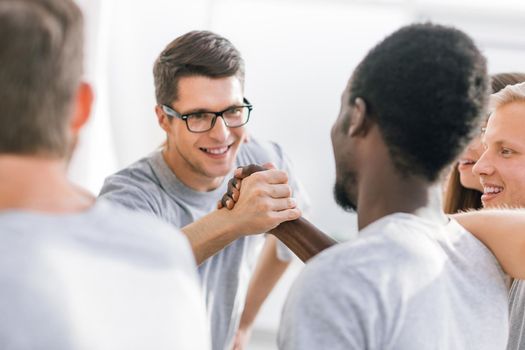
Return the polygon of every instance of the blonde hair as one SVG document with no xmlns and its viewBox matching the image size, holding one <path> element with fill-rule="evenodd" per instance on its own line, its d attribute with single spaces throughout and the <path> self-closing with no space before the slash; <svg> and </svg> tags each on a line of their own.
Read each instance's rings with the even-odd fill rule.
<svg viewBox="0 0 525 350">
<path fill-rule="evenodd" d="M 517 101 L 525 102 L 525 83 L 521 83 L 513 85 L 509 85 L 497 93 L 490 96 L 490 111 L 493 111 L 502 106 L 508 104 L 512 102 L 519 102 Z"/>
</svg>

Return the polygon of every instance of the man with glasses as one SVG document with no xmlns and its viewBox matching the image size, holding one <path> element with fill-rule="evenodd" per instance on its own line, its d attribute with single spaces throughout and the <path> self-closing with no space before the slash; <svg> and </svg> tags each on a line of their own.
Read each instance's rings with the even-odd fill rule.
<svg viewBox="0 0 525 350">
<path fill-rule="evenodd" d="M 157 105 L 155 109 L 159 124 L 166 133 L 168 139 L 162 148 L 106 179 L 100 196 L 134 209 L 151 213 L 180 228 L 189 238 L 198 264 L 211 324 L 213 349 L 222 350 L 231 346 L 237 329 L 236 345 L 241 348 L 257 310 L 287 266 L 291 254 L 273 238 L 268 237 L 249 287 L 248 283 L 258 248 L 264 243 L 264 237 L 258 234 L 269 230 L 284 221 L 296 219 L 301 214 L 296 203 L 300 195 L 297 182 L 290 176 L 291 168 L 278 144 L 260 142 L 252 137 L 248 139 L 245 127 L 253 107 L 244 96 L 244 64 L 239 52 L 227 39 L 206 31 L 194 31 L 181 36 L 169 44 L 156 60 L 153 71 L 155 83 Z M 236 167 L 253 163 L 273 163 L 277 167 L 242 182 L 243 190 L 233 210 L 216 210 L 216 204 L 227 187 L 227 182 Z M 244 314 L 240 317 L 246 299 Z"/>
</svg>

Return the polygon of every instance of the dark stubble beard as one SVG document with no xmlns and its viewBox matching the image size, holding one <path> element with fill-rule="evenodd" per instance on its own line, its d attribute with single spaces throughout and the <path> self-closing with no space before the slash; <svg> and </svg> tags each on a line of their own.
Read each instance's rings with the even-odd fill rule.
<svg viewBox="0 0 525 350">
<path fill-rule="evenodd" d="M 336 203 L 346 211 L 351 212 L 355 212 L 357 209 L 357 204 L 350 198 L 345 189 L 344 184 L 353 180 L 346 178 L 341 182 L 336 181 L 334 188 L 334 196 Z"/>
</svg>

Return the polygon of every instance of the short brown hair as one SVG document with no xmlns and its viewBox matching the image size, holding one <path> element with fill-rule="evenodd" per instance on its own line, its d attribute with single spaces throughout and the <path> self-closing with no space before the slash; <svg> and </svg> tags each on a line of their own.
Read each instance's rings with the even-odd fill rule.
<svg viewBox="0 0 525 350">
<path fill-rule="evenodd" d="M 74 96 L 81 79 L 83 62 L 83 24 L 81 11 L 72 0 L 0 0 L 0 153 L 23 154 L 42 154 L 61 157 L 66 156 L 70 147 L 67 130 L 67 123 L 71 114 Z"/>
<path fill-rule="evenodd" d="M 156 60 L 153 69 L 156 99 L 158 104 L 170 104 L 178 98 L 178 82 L 182 77 L 193 76 L 204 76 L 212 78 L 219 78 L 237 76 L 242 84 L 244 80 L 244 62 L 240 53 L 228 39 L 208 31 L 191 31 L 177 38 L 168 44 Z"/>
</svg>

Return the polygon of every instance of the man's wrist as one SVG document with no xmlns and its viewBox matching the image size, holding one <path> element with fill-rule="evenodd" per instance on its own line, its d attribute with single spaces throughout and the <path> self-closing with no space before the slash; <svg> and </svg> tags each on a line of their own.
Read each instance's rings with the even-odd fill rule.
<svg viewBox="0 0 525 350">
<path fill-rule="evenodd" d="M 231 210 L 224 208 L 214 211 L 213 213 L 214 219 L 220 228 L 219 231 L 219 235 L 225 239 L 231 241 L 233 241 L 244 236 L 242 229 L 239 224 L 239 218 L 235 216 Z"/>
</svg>

